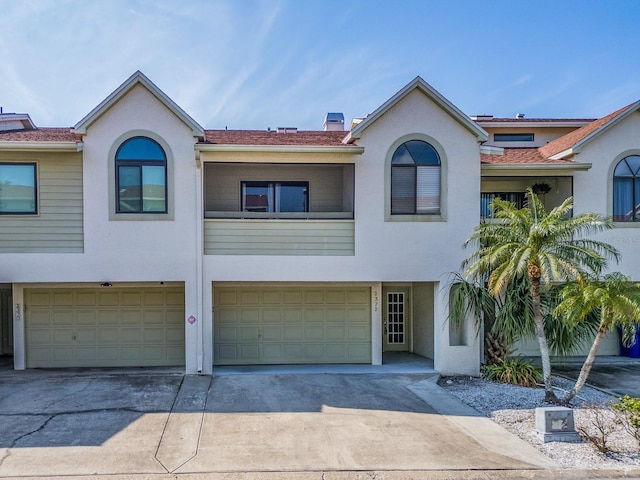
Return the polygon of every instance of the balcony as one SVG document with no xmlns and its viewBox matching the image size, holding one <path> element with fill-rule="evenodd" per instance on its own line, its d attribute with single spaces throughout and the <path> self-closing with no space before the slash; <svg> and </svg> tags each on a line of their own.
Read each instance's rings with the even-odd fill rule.
<svg viewBox="0 0 640 480">
<path fill-rule="evenodd" d="M 204 194 L 205 212 L 204 231 L 205 255 L 354 255 L 354 222 L 353 218 L 354 168 L 353 164 L 313 164 L 205 163 L 204 168 Z"/>
<path fill-rule="evenodd" d="M 526 196 L 525 192 L 528 187 L 536 186 L 540 189 L 538 195 L 543 202 L 546 210 L 548 211 L 559 205 L 567 198 L 573 195 L 573 178 L 568 176 L 564 177 L 483 177 L 481 181 L 480 213 L 481 219 L 492 219 L 492 213 L 489 206 L 492 201 L 497 198 L 511 202 L 518 208 L 524 208 Z"/>
</svg>

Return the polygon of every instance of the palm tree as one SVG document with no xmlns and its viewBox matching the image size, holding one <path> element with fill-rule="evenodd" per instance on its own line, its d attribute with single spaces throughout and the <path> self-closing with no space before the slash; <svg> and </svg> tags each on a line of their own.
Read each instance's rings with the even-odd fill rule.
<svg viewBox="0 0 640 480">
<path fill-rule="evenodd" d="M 599 274 L 606 265 L 608 257 L 618 260 L 620 254 L 612 245 L 582 237 L 584 235 L 612 228 L 612 222 L 594 213 L 585 213 L 571 217 L 574 200 L 570 197 L 549 212 L 545 210 L 543 203 L 529 188 L 526 193 L 527 201 L 525 208 L 518 209 L 510 202 L 497 199 L 492 202 L 494 220 L 478 225 L 464 246 L 477 245 L 478 249 L 463 262 L 464 276 L 473 280 L 488 275 L 488 291 L 496 298 L 503 294 L 507 286 L 515 279 L 528 276 L 531 305 L 541 356 L 546 401 L 557 403 L 558 399 L 553 391 L 551 380 L 550 354 L 546 335 L 544 318 L 541 309 L 541 287 L 557 282 L 581 280 L 588 274 Z"/>
<path fill-rule="evenodd" d="M 588 280 L 581 282 L 572 282 L 563 289 L 560 295 L 560 302 L 554 312 L 554 316 L 561 317 L 567 322 L 573 325 L 577 324 L 594 311 L 598 312 L 600 320 L 598 331 L 596 335 L 574 386 L 563 398 L 563 403 L 569 403 L 579 392 L 583 387 L 591 370 L 598 349 L 606 333 L 617 325 L 628 328 L 623 328 L 623 340 L 627 345 L 631 340 L 631 332 L 635 332 L 635 324 L 640 318 L 640 284 L 632 283 L 629 278 L 617 272 L 605 275 L 602 280 Z"/>
</svg>

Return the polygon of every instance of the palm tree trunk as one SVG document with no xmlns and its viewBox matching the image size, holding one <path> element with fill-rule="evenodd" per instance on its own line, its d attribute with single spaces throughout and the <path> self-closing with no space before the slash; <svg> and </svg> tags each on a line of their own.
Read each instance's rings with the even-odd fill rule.
<svg viewBox="0 0 640 480">
<path fill-rule="evenodd" d="M 545 391 L 545 397 L 544 401 L 550 403 L 558 403 L 558 399 L 553 390 L 551 378 L 551 374 L 550 353 L 544 328 L 544 322 L 541 311 L 540 282 L 540 276 L 530 276 L 530 288 L 534 318 L 540 351 L 543 373 L 543 379 Z"/>
<path fill-rule="evenodd" d="M 574 386 L 563 398 L 563 403 L 569 404 L 574 397 L 578 394 L 585 384 L 595 359 L 596 353 L 608 329 L 609 322 L 603 318 L 600 324 L 599 329 L 588 354 L 584 362 L 578 377 Z"/>
</svg>

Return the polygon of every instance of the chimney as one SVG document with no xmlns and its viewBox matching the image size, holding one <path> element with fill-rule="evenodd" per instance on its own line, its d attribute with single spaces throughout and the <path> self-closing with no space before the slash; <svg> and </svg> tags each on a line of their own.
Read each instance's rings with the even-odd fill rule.
<svg viewBox="0 0 640 480">
<path fill-rule="evenodd" d="M 323 125 L 323 131 L 344 131 L 344 117 L 343 113 L 327 113 Z"/>
</svg>

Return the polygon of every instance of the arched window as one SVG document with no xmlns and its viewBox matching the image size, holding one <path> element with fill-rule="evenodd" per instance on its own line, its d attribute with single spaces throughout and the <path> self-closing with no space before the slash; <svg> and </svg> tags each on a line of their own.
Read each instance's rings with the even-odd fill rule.
<svg viewBox="0 0 640 480">
<path fill-rule="evenodd" d="M 147 137 L 134 137 L 125 141 L 118 149 L 115 156 L 116 182 L 116 213 L 167 213 L 167 161 L 165 152 L 157 142 Z"/>
<path fill-rule="evenodd" d="M 633 155 L 624 158 L 616 165 L 613 176 L 613 217 L 615 222 L 633 222 L 640 221 L 640 155 Z"/>
<path fill-rule="evenodd" d="M 440 158 L 434 147 L 425 141 L 417 140 L 411 140 L 402 144 L 395 150 L 391 162 L 391 214 L 432 214 L 436 215 L 440 214 Z"/>
</svg>

